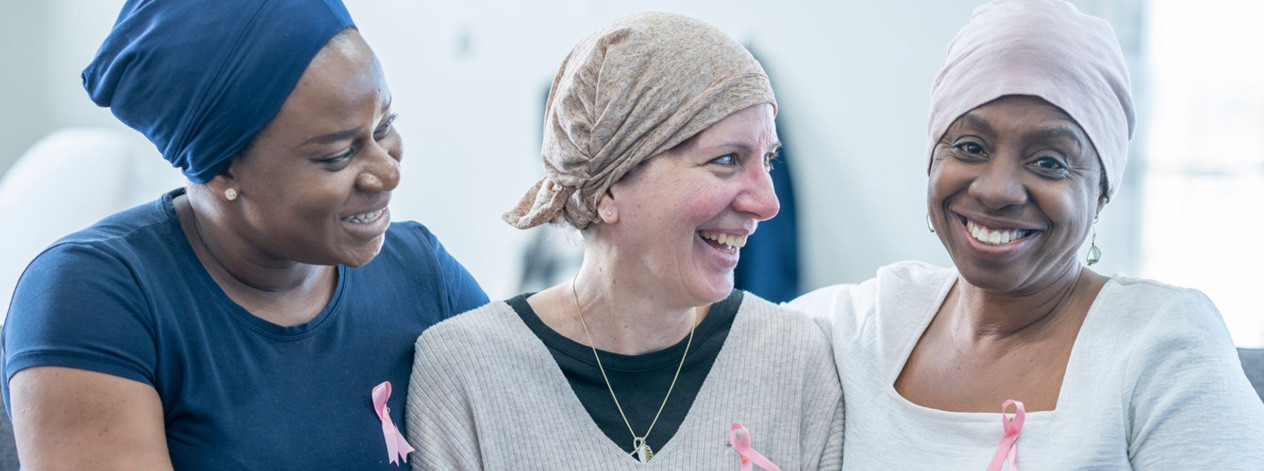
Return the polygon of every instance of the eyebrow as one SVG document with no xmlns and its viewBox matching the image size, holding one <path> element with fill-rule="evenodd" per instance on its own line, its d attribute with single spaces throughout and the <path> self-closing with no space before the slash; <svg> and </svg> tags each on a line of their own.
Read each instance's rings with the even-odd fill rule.
<svg viewBox="0 0 1264 471">
<path fill-rule="evenodd" d="M 709 153 L 719 152 L 715 149 L 735 149 L 741 152 L 748 153 L 752 153 L 752 147 L 743 142 L 723 142 L 718 144 L 707 146 L 703 149 L 711 151 Z M 768 152 L 775 152 L 783 147 L 782 142 L 778 140 L 773 142 Z"/>
<path fill-rule="evenodd" d="M 988 134 L 995 134 L 994 130 L 988 121 L 972 114 L 973 113 L 968 113 L 961 116 L 959 126 L 964 127 L 972 127 Z"/>
<path fill-rule="evenodd" d="M 1057 127 L 1041 130 L 1026 136 L 1027 140 L 1045 141 L 1049 141 L 1061 139 L 1069 139 L 1077 142 L 1081 142 L 1081 134 L 1067 127 Z"/>
<path fill-rule="evenodd" d="M 1024 141 L 1052 141 L 1062 139 L 1068 139 L 1082 144 L 1084 139 L 1088 139 L 1086 135 L 1080 133 L 1068 126 L 1059 126 L 1045 129 L 1043 129 L 1023 136 Z M 995 134 L 995 131 L 988 121 L 970 113 L 968 113 L 960 117 L 961 122 L 956 126 L 974 128 L 985 134 Z"/>
<path fill-rule="evenodd" d="M 306 145 L 315 143 L 322 144 L 328 144 L 348 139 L 360 132 L 361 127 L 357 125 L 357 127 L 334 132 L 313 137 L 304 142 L 302 145 Z"/>
<path fill-rule="evenodd" d="M 311 138 L 303 142 L 301 146 L 315 143 L 320 144 L 329 144 L 348 139 L 359 133 L 362 127 L 358 126 L 356 127 L 317 136 Z M 385 112 L 391 109 L 393 97 L 388 97 L 381 107 L 380 112 Z"/>
</svg>

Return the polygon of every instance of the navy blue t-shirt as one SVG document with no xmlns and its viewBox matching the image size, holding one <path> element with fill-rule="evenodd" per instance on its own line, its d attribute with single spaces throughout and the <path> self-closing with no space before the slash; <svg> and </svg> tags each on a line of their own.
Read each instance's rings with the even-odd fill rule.
<svg viewBox="0 0 1264 471">
<path fill-rule="evenodd" d="M 403 431 L 403 411 L 416 338 L 430 325 L 489 301 L 477 283 L 424 226 L 412 222 L 391 224 L 381 254 L 360 268 L 338 267 L 338 285 L 328 306 L 307 324 L 283 327 L 255 317 L 228 298 L 202 266 L 179 225 L 172 201 L 183 189 L 170 192 L 157 201 L 122 212 L 55 243 L 32 262 L 18 282 L 2 337 L 5 406 L 9 407 L 8 381 L 16 372 L 29 367 L 60 366 L 101 372 L 153 385 L 163 402 L 169 451 L 177 470 L 278 469 L 401 469 L 389 463 L 381 425 L 372 406 L 370 389 L 388 379 L 395 390 L 389 401 L 393 422 Z"/>
</svg>

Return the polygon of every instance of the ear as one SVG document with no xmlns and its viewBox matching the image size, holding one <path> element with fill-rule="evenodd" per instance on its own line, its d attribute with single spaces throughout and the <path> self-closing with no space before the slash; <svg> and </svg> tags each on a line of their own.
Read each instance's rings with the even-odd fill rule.
<svg viewBox="0 0 1264 471">
<path fill-rule="evenodd" d="M 1110 198 L 1106 194 L 1101 194 L 1098 199 L 1098 201 L 1095 214 L 1095 218 L 1100 215 L 1100 212 L 1104 209 L 1105 205 L 1109 202 Z"/>
<path fill-rule="evenodd" d="M 613 224 L 618 222 L 619 214 L 619 210 L 613 193 L 608 189 L 598 203 L 596 207 L 598 219 L 604 224 Z"/>
<path fill-rule="evenodd" d="M 216 198 L 223 200 L 229 200 L 226 196 L 226 192 L 231 189 L 239 194 L 241 190 L 238 187 L 238 183 L 235 179 L 233 172 L 232 163 L 228 169 L 206 182 L 206 186 L 215 194 Z"/>
</svg>

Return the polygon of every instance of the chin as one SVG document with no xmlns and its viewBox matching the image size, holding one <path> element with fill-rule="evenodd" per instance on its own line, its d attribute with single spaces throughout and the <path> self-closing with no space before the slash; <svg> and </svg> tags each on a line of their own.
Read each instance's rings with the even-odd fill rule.
<svg viewBox="0 0 1264 471">
<path fill-rule="evenodd" d="M 734 290 L 734 283 L 732 271 L 718 279 L 709 277 L 697 285 L 697 289 L 693 290 L 695 297 L 704 304 L 710 304 L 721 301 L 727 297 Z"/>
<path fill-rule="evenodd" d="M 356 268 L 366 265 L 372 261 L 380 252 L 383 246 L 384 237 L 378 237 L 371 245 L 346 252 L 339 259 L 338 263 L 349 267 Z"/>
</svg>

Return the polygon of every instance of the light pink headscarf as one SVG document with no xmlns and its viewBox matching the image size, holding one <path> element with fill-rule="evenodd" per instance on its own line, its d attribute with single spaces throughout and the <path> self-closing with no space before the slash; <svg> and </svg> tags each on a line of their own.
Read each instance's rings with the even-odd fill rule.
<svg viewBox="0 0 1264 471">
<path fill-rule="evenodd" d="M 1007 95 L 1036 96 L 1060 108 L 1079 124 L 1094 145 L 1106 173 L 1108 197 L 1113 195 L 1120 185 L 1127 158 L 1127 147 L 1135 125 L 1129 78 L 1119 43 L 1111 26 L 1105 20 L 1084 14 L 1070 3 L 1056 0 L 998 0 L 976 8 L 969 22 L 950 43 L 947 58 L 932 87 L 932 102 L 929 126 L 928 159 L 938 141 L 957 118 L 975 108 Z"/>
</svg>

